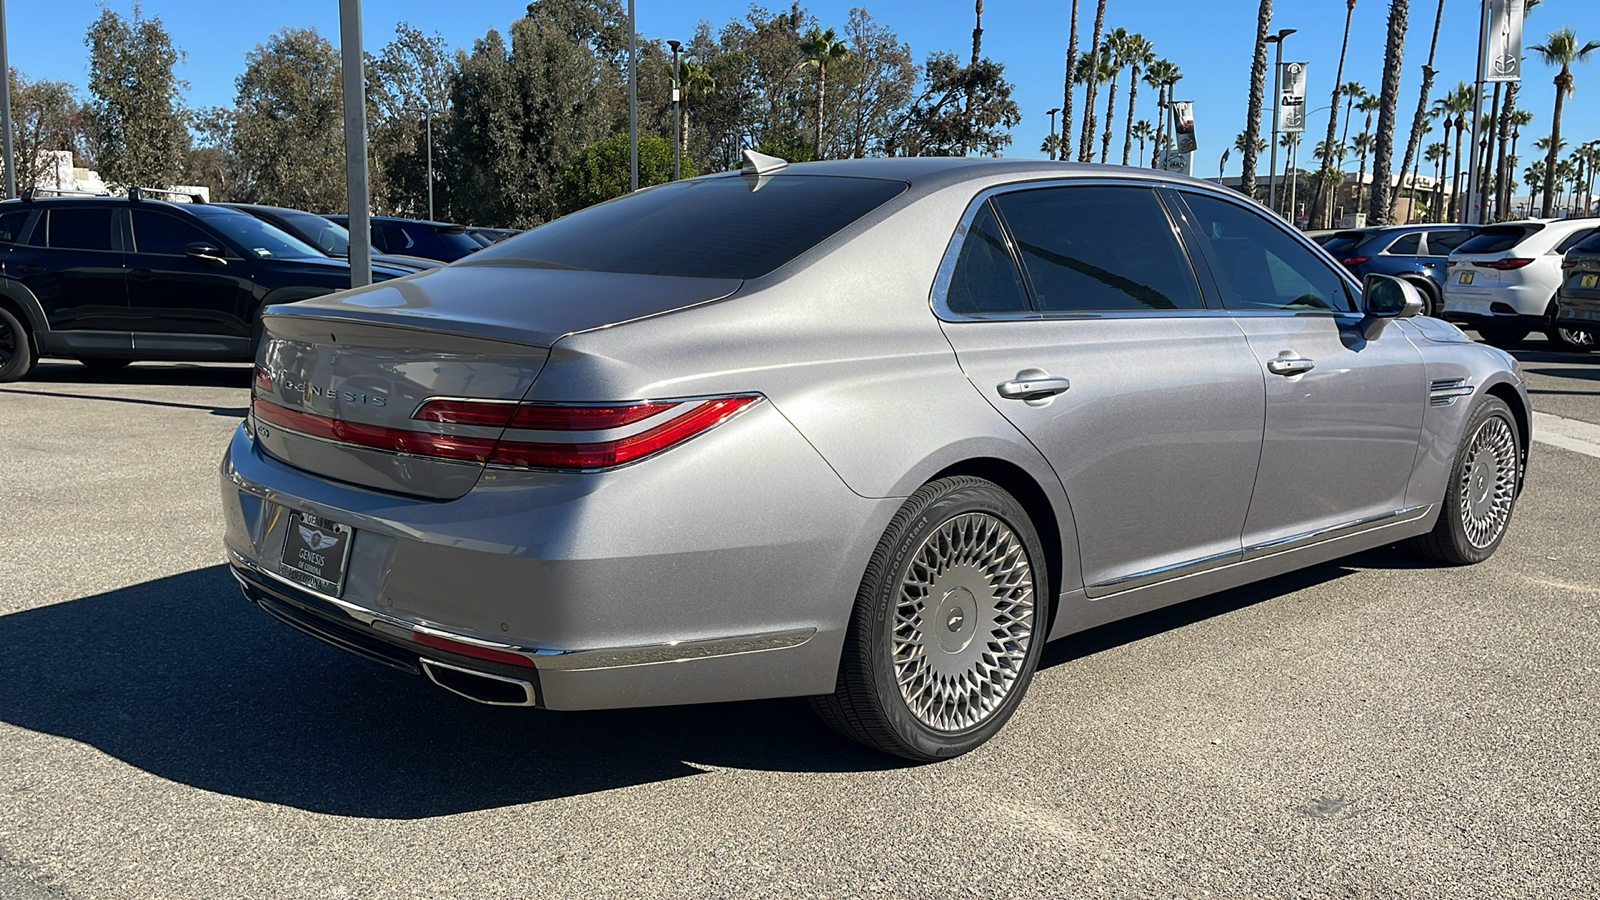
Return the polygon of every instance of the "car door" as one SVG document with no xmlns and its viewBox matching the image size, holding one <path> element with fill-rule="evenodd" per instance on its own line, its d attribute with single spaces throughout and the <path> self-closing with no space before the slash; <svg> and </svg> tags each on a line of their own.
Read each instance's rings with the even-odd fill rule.
<svg viewBox="0 0 1600 900">
<path fill-rule="evenodd" d="M 1265 399 L 1262 376 L 1242 332 L 1226 313 L 1207 309 L 1189 258 L 1155 190 L 1138 185 L 1092 184 L 1001 191 L 973 207 L 941 272 L 934 299 L 945 332 L 974 387 L 1040 450 L 1062 480 L 1076 524 L 1085 588 L 1093 598 L 1223 564 L 1241 553 L 1240 539 L 1260 450 Z"/>
<path fill-rule="evenodd" d="M 1247 337 L 1266 385 L 1265 438 L 1242 541 L 1247 549 L 1280 548 L 1326 530 L 1405 510 L 1406 492 L 1415 459 L 1429 392 L 1422 357 L 1401 328 L 1391 324 L 1369 340 L 1362 336 L 1357 294 L 1345 277 L 1314 252 L 1309 243 L 1252 206 L 1216 194 L 1185 191 L 1181 194 L 1224 302 Z"/>
<path fill-rule="evenodd" d="M 43 204 L 30 232 L 7 256 L 7 274 L 24 284 L 40 302 L 51 330 L 63 334 L 77 349 L 114 351 L 127 349 L 130 326 L 124 276 L 124 258 L 116 231 L 113 205 L 72 200 Z"/>
<path fill-rule="evenodd" d="M 128 298 L 136 332 L 145 336 L 143 343 L 154 345 L 162 340 L 155 335 L 249 337 L 254 290 L 247 261 L 230 252 L 220 262 L 187 255 L 186 248 L 195 243 L 211 244 L 221 250 L 228 247 L 220 238 L 185 218 L 155 206 L 134 206 L 130 209 L 132 240 L 128 257 Z"/>
</svg>

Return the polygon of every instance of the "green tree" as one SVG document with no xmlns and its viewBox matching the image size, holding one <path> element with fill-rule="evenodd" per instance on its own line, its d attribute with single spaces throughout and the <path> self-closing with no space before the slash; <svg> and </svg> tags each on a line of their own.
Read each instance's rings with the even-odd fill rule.
<svg viewBox="0 0 1600 900">
<path fill-rule="evenodd" d="M 1245 135 L 1260 135 L 1262 110 L 1267 70 L 1267 39 L 1272 17 L 1272 0 L 1260 0 L 1256 25 L 1256 35 L 1250 76 Z M 1255 141 L 1247 139 L 1241 142 L 1242 166 L 1241 191 L 1247 196 L 1254 197 L 1256 184 L 1257 153 Z"/>
<path fill-rule="evenodd" d="M 8 74 L 13 118 L 14 158 L 17 171 L 15 180 L 19 189 L 40 185 L 50 161 L 44 155 L 50 151 L 71 151 L 75 157 L 83 156 L 82 125 L 82 109 L 71 85 L 65 82 L 41 80 L 30 81 L 13 67 Z"/>
<path fill-rule="evenodd" d="M 891 156 L 952 156 L 974 151 L 984 155 L 994 154 L 1013 140 L 1008 130 L 1020 122 L 1020 112 L 1011 97 L 1013 87 L 1004 77 L 1004 66 L 985 57 L 975 66 L 962 67 L 953 53 L 935 52 L 927 59 L 923 79 L 923 89 L 887 137 L 884 150 Z M 970 105 L 963 101 L 968 97 L 972 98 Z"/>
<path fill-rule="evenodd" d="M 175 76 L 175 67 L 182 58 L 159 17 L 144 18 L 137 4 L 130 20 L 105 7 L 88 31 L 85 42 L 90 51 L 86 131 L 97 168 L 108 182 L 121 185 L 170 186 L 179 178 L 189 142 L 185 111 L 178 95 L 184 83 Z"/>
<path fill-rule="evenodd" d="M 561 174 L 556 189 L 557 204 L 560 214 L 564 215 L 629 193 L 631 172 L 629 137 L 624 131 L 592 144 L 580 151 Z M 642 134 L 639 139 L 640 188 L 670 182 L 673 172 L 671 140 Z M 696 173 L 688 160 L 679 159 L 684 177 L 691 177 Z"/>
<path fill-rule="evenodd" d="M 1342 140 L 1336 141 L 1338 117 L 1337 108 L 1339 101 L 1352 17 L 1357 0 L 1346 0 L 1346 15 L 1339 59 L 1336 70 L 1332 95 L 1329 108 L 1329 121 L 1325 140 L 1319 144 L 1322 150 L 1318 155 L 1322 162 L 1317 181 L 1317 185 L 1337 184 L 1337 179 L 1332 176 L 1336 161 L 1331 149 L 1343 144 Z M 1311 219 L 1325 226 L 1324 210 L 1327 205 L 1324 191 L 1319 189 L 1316 194 L 1311 207 Z"/>
<path fill-rule="evenodd" d="M 240 195 L 254 202 L 323 212 L 344 211 L 347 206 L 343 120 L 343 100 L 340 57 L 334 46 L 314 29 L 285 27 L 247 53 L 245 71 L 235 79 L 237 93 L 228 143 L 239 173 L 238 188 Z"/>
<path fill-rule="evenodd" d="M 1165 58 L 1152 63 L 1146 73 L 1146 82 L 1158 90 L 1158 117 L 1155 129 L 1156 147 L 1152 148 L 1150 165 L 1153 169 L 1156 165 L 1155 154 L 1159 149 L 1160 141 L 1165 139 L 1166 127 L 1166 111 L 1172 99 L 1172 87 L 1184 77 L 1180 67 Z"/>
<path fill-rule="evenodd" d="M 1368 221 L 1372 225 L 1389 224 L 1392 218 L 1392 195 L 1391 174 L 1397 105 L 1409 5 L 1409 0 L 1391 0 L 1386 41 L 1383 73 L 1380 92 L 1380 104 L 1374 144 L 1373 185 Z"/>
<path fill-rule="evenodd" d="M 1556 88 L 1548 153 L 1545 159 L 1542 216 L 1549 217 L 1552 213 L 1554 182 L 1557 175 L 1557 153 L 1562 142 L 1560 136 L 1564 99 L 1573 93 L 1575 80 L 1571 71 L 1571 64 L 1586 62 L 1593 52 L 1600 47 L 1600 41 L 1591 41 L 1581 44 L 1571 26 L 1565 26 L 1558 31 L 1548 34 L 1544 44 L 1531 47 L 1546 65 L 1560 68 L 1553 82 Z"/>
<path fill-rule="evenodd" d="M 1436 72 L 1433 66 L 1435 59 L 1441 22 L 1444 9 L 1444 0 L 1439 0 L 1430 45 L 1428 59 L 1422 68 L 1422 79 L 1417 107 L 1413 119 L 1405 151 L 1402 157 L 1400 173 L 1402 185 L 1406 183 L 1406 174 L 1416 156 L 1418 149 L 1425 138 L 1425 126 L 1427 122 L 1427 102 Z M 1413 184 L 1415 172 L 1413 169 Z"/>
<path fill-rule="evenodd" d="M 824 157 L 859 158 L 876 151 L 899 115 L 910 105 L 916 85 L 917 70 L 911 50 L 892 30 L 875 22 L 864 9 L 851 9 L 842 37 L 851 48 L 849 55 L 829 69 L 834 95 L 839 98 L 830 115 L 833 119 L 828 129 Z"/>
<path fill-rule="evenodd" d="M 1130 82 L 1127 112 L 1125 119 L 1124 145 L 1121 164 L 1125 166 L 1129 164 L 1132 144 L 1136 102 L 1141 70 L 1146 69 L 1155 62 L 1153 43 L 1136 33 L 1129 36 L 1123 47 L 1123 59 L 1130 69 Z"/>
<path fill-rule="evenodd" d="M 1094 108 L 1100 79 L 1091 76 L 1086 82 L 1084 106 L 1084 123 L 1079 142 L 1078 162 L 1092 162 L 1093 142 L 1095 123 Z M 1098 0 L 1089 48 L 1084 52 L 1084 57 L 1098 60 L 1102 57 L 1103 49 L 1101 44 L 1107 1 Z M 1095 64 L 1091 64 L 1088 69 L 1092 75 L 1096 73 Z M 1080 83 L 1086 80 L 1079 78 Z M 1263 0 L 1269 4 L 1271 0 Z"/>
<path fill-rule="evenodd" d="M 456 60 L 439 32 L 425 33 L 403 21 L 396 26 L 395 37 L 367 62 L 367 96 L 371 114 L 369 120 L 369 143 L 372 160 L 371 183 L 375 211 L 419 217 L 427 213 L 428 132 L 430 119 L 436 159 L 443 150 L 443 138 L 448 132 L 449 83 L 456 70 Z"/>
<path fill-rule="evenodd" d="M 839 39 L 833 27 L 823 30 L 813 26 L 807 33 L 800 45 L 805 65 L 816 70 L 815 152 L 818 158 L 823 158 L 824 136 L 824 109 L 828 67 L 843 60 L 849 56 L 850 51 L 847 45 Z"/>
<path fill-rule="evenodd" d="M 1126 49 L 1131 36 L 1125 29 L 1120 27 L 1113 30 L 1107 35 L 1103 46 L 1105 55 L 1111 69 L 1111 76 L 1107 99 L 1103 134 L 1101 143 L 1100 162 L 1105 163 L 1108 157 L 1112 137 L 1116 96 L 1122 68 L 1126 65 Z"/>
</svg>

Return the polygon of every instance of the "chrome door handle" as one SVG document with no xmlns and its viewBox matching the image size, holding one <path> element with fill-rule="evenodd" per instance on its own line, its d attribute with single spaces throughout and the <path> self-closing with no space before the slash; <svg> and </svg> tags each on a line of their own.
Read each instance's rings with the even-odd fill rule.
<svg viewBox="0 0 1600 900">
<path fill-rule="evenodd" d="M 1062 393 L 1070 389 L 1070 380 L 1064 377 L 1042 376 L 1003 382 L 996 386 L 997 391 L 1002 398 L 1027 401 L 1045 399 Z"/>
<path fill-rule="evenodd" d="M 1282 356 L 1269 360 L 1266 364 L 1268 371 L 1274 374 L 1285 376 L 1297 375 L 1312 370 L 1315 364 L 1311 359 Z"/>
</svg>

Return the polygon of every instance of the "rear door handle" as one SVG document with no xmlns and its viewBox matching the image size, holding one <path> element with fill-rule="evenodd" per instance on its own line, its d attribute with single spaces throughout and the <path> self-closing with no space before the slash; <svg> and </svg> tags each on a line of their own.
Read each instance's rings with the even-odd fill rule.
<svg viewBox="0 0 1600 900">
<path fill-rule="evenodd" d="M 1027 401 L 1039 400 L 1058 395 L 1070 389 L 1070 381 L 1066 377 L 1042 375 L 1003 382 L 997 385 L 997 391 L 1002 398 Z"/>
<path fill-rule="evenodd" d="M 148 280 L 152 279 L 154 275 L 153 270 L 146 268 L 138 268 L 129 271 L 129 276 L 136 280 Z"/>
<path fill-rule="evenodd" d="M 25 275 L 37 274 L 44 271 L 44 267 L 36 264 L 23 262 L 15 264 L 13 267 L 18 274 Z"/>
<path fill-rule="evenodd" d="M 1268 371 L 1274 374 L 1285 376 L 1297 375 L 1312 370 L 1315 364 L 1313 360 L 1305 358 L 1284 356 L 1269 360 L 1266 364 Z"/>
</svg>

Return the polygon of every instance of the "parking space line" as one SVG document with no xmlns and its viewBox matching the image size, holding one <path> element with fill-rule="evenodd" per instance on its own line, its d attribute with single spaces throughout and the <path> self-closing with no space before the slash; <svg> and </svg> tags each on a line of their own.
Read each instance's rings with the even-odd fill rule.
<svg viewBox="0 0 1600 900">
<path fill-rule="evenodd" d="M 1600 458 L 1600 425 L 1535 411 L 1532 415 L 1532 437 L 1534 441 Z"/>
</svg>

